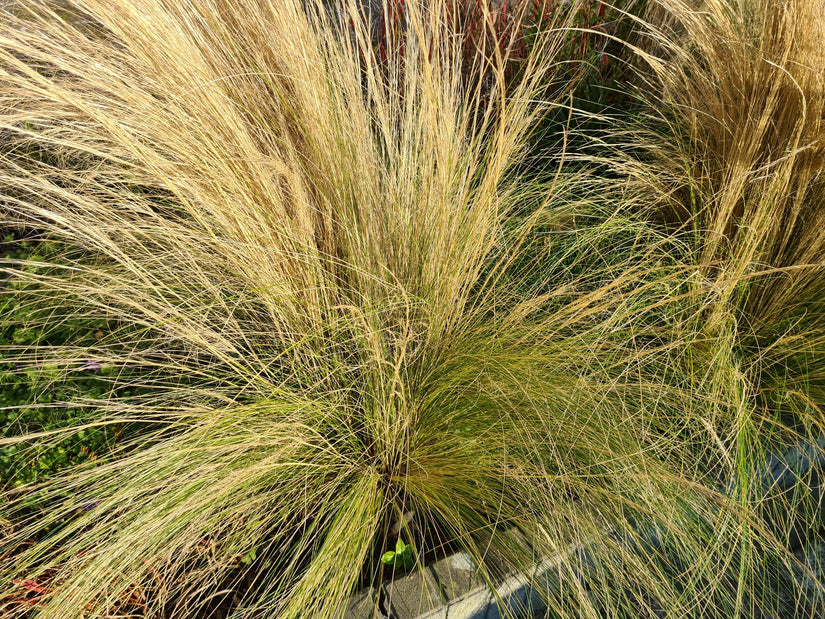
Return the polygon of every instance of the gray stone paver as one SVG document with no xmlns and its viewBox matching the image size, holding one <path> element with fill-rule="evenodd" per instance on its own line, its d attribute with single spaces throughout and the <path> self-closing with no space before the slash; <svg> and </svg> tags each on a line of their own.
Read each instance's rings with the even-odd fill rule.
<svg viewBox="0 0 825 619">
<path fill-rule="evenodd" d="M 393 580 L 387 582 L 382 585 L 383 591 L 392 619 L 416 619 L 422 615 L 436 611 L 443 610 L 442 615 L 432 615 L 432 619 L 439 617 L 446 617 L 445 601 L 440 594 L 439 587 L 429 570 L 423 569 L 404 576 L 397 575 Z"/>
<path fill-rule="evenodd" d="M 448 557 L 438 560 L 427 568 L 431 571 L 440 589 L 442 595 L 445 600 L 455 600 L 463 597 L 471 591 L 483 584 L 483 579 L 478 576 L 478 568 L 470 555 L 465 552 L 459 552 Z"/>
<path fill-rule="evenodd" d="M 364 589 L 352 596 L 348 601 L 344 619 L 381 619 L 385 616 L 377 611 L 375 591 L 372 589 Z"/>
</svg>

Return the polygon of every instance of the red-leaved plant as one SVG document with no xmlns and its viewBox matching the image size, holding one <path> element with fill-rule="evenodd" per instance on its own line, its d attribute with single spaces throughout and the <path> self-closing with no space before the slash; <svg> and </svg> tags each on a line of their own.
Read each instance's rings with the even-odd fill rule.
<svg viewBox="0 0 825 619">
<path fill-rule="evenodd" d="M 577 74 L 589 68 L 604 70 L 608 64 L 608 56 L 603 52 L 608 39 L 603 36 L 607 4 L 601 0 L 495 0 L 446 0 L 432 4 L 444 13 L 438 21 L 450 34 L 460 34 L 462 61 L 466 75 L 474 73 L 472 69 L 479 55 L 502 63 L 508 85 L 518 77 L 523 66 L 537 42 L 541 33 L 549 29 L 568 28 L 564 48 L 558 51 L 558 80 L 573 83 Z M 405 20 L 408 7 L 404 0 L 384 0 L 376 18 L 374 50 L 380 64 L 387 66 L 389 60 L 402 61 L 405 54 Z"/>
</svg>

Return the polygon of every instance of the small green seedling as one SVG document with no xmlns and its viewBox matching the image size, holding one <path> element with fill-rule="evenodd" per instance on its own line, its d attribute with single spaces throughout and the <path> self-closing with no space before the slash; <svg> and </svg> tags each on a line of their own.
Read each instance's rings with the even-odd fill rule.
<svg viewBox="0 0 825 619">
<path fill-rule="evenodd" d="M 397 567 L 401 567 L 405 570 L 411 570 L 415 563 L 412 546 L 406 544 L 399 538 L 396 544 L 396 550 L 386 552 L 382 557 L 382 563 Z"/>
<path fill-rule="evenodd" d="M 248 553 L 244 554 L 240 561 L 244 566 L 249 566 L 256 558 L 256 548 L 252 548 Z"/>
</svg>

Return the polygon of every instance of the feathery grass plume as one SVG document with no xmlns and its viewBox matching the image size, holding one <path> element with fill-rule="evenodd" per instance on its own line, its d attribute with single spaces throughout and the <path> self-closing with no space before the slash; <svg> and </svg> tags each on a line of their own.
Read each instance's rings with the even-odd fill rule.
<svg viewBox="0 0 825 619">
<path fill-rule="evenodd" d="M 802 442 L 820 459 L 825 399 L 825 287 L 825 75 L 825 26 L 822 3 L 808 0 L 659 0 L 649 8 L 636 49 L 642 76 L 637 122 L 614 131 L 611 139 L 625 150 L 624 155 L 611 154 L 602 159 L 618 174 L 632 206 L 684 240 L 687 252 L 678 259 L 695 270 L 686 284 L 701 300 L 682 316 L 684 347 L 674 362 L 696 390 L 711 395 L 714 406 L 690 407 L 685 424 L 694 426 L 698 440 L 717 447 L 731 475 L 737 478 L 735 493 L 749 511 L 767 516 L 780 543 L 794 545 L 821 528 L 821 483 L 816 476 L 803 475 L 797 493 L 767 492 L 763 475 L 766 450 Z M 743 564 L 741 580 L 754 579 Z M 822 613 L 821 600 L 812 612 Z"/>
<path fill-rule="evenodd" d="M 586 179 L 552 173 L 549 182 L 522 182 L 514 175 L 545 92 L 566 32 L 549 28 L 514 88 L 503 83 L 507 49 L 481 50 L 474 71 L 495 77 L 493 89 L 467 86 L 462 41 L 442 28 L 440 1 L 408 3 L 404 61 L 379 68 L 365 16 L 353 1 L 338 14 L 319 2 L 251 0 L 71 0 L 60 13 L 19 3 L 3 13 L 0 29 L 0 186 L 4 225 L 25 225 L 67 248 L 64 258 L 47 263 L 5 262 L 33 326 L 44 328 L 75 313 L 110 325 L 109 333 L 94 346 L 49 343 L 3 350 L 7 361 L 59 373 L 48 380 L 71 383 L 73 370 L 93 359 L 112 381 L 109 394 L 77 403 L 90 409 L 89 422 L 60 431 L 4 438 L 3 444 L 58 441 L 96 427 L 140 426 L 103 459 L 3 494 L 0 590 L 5 601 L 38 586 L 37 617 L 67 619 L 130 612 L 147 616 L 204 617 L 224 591 L 234 617 L 341 617 L 349 593 L 392 576 L 380 559 L 399 539 L 412 545 L 418 563 L 457 546 L 468 550 L 489 582 L 532 561 L 532 549 L 512 542 L 503 529 L 516 526 L 540 553 L 562 552 L 558 589 L 543 592 L 552 611 L 567 617 L 727 614 L 757 600 L 735 570 L 751 568 L 755 542 L 740 534 L 745 508 L 702 484 L 709 468 L 671 430 L 690 407 L 714 398 L 685 402 L 685 384 L 666 384 L 684 268 L 670 258 L 675 240 L 586 193 Z M 582 584 L 582 571 L 593 572 L 594 590 Z M 135 383 L 142 391 L 128 396 L 122 388 Z M 35 403 L 59 410 L 70 402 Z"/>
</svg>

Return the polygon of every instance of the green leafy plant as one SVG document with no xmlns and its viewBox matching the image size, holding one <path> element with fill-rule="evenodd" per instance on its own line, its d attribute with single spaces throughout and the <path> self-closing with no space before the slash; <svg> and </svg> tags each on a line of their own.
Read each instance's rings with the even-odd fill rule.
<svg viewBox="0 0 825 619">
<path fill-rule="evenodd" d="M 247 566 L 251 565 L 253 561 L 257 558 L 257 550 L 253 548 L 253 549 L 243 555 L 240 560 L 241 564 Z"/>
<path fill-rule="evenodd" d="M 396 543 L 395 551 L 391 550 L 386 552 L 382 555 L 382 563 L 406 570 L 411 570 L 415 564 L 415 558 L 412 546 L 404 543 L 399 537 Z"/>
<path fill-rule="evenodd" d="M 75 435 L 54 442 L 34 441 L 0 447 L 0 480 L 2 484 L 17 487 L 40 480 L 62 469 L 105 457 L 131 428 L 125 426 L 101 428 L 84 428 L 90 408 L 81 404 L 56 406 L 60 402 L 101 400 L 112 388 L 114 368 L 105 366 L 94 358 L 78 360 L 69 366 L 44 361 L 35 351 L 45 346 L 64 346 L 85 347 L 90 357 L 98 354 L 115 328 L 111 322 L 85 319 L 81 316 L 58 315 L 43 300 L 39 291 L 12 274 L 4 278 L 0 290 L 0 432 L 4 437 L 53 431 L 78 426 Z M 7 235 L 0 245 L 0 256 L 5 264 L 19 266 L 29 275 L 44 276 L 51 272 L 50 263 L 72 253 L 58 243 L 17 236 L 13 233 Z M 16 356 L 14 361 L 5 360 L 11 350 L 26 350 L 25 354 Z M 120 387 L 118 391 L 127 398 L 140 389 Z"/>
</svg>

